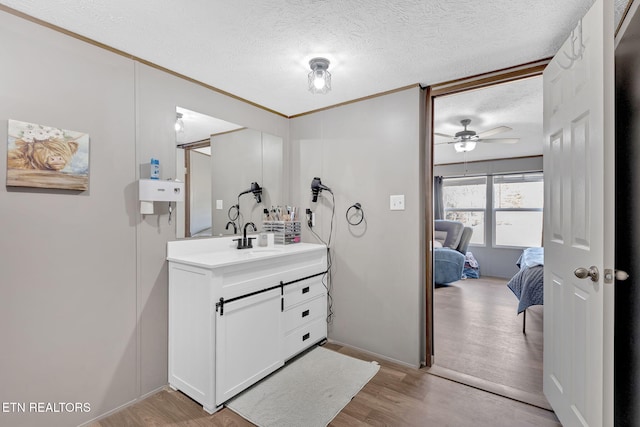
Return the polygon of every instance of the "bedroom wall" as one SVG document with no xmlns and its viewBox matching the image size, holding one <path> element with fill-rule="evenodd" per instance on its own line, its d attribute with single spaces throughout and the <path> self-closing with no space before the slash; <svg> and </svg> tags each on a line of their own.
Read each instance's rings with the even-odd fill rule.
<svg viewBox="0 0 640 427">
<path fill-rule="evenodd" d="M 3 327 L 0 356 L 0 402 L 17 404 L 67 402 L 89 403 L 90 412 L 21 413 L 18 406 L 0 412 L 0 425 L 23 426 L 77 426 L 133 401 L 167 384 L 167 299 L 166 242 L 175 238 L 175 224 L 168 225 L 167 204 L 156 204 L 158 215 L 139 215 L 136 182 L 150 157 L 160 158 L 162 178 L 174 177 L 176 162 L 174 120 L 177 105 L 277 135 L 289 138 L 287 119 L 16 16 L 0 9 L 0 40 L 7 63 L 0 70 L 0 134 L 6 137 L 8 118 L 87 132 L 90 136 L 90 168 L 89 191 L 79 192 L 6 187 L 6 173 L 0 173 L 0 200 L 3 236 L 0 240 L 0 323 Z M 6 170 L 7 143 L 0 145 L 0 170 Z"/>
<path fill-rule="evenodd" d="M 438 165 L 434 166 L 434 176 L 455 177 L 463 176 L 466 172 L 466 176 L 542 171 L 542 156 L 522 158 L 472 162 L 465 165 L 461 163 L 457 164 Z M 480 263 L 480 275 L 504 278 L 511 278 L 518 270 L 515 264 L 522 253 L 522 249 L 502 248 L 491 247 L 491 242 L 487 241 L 486 246 L 470 245 L 468 251 L 472 252 L 474 256 Z M 488 241 L 493 232 L 492 221 L 486 221 L 485 235 Z"/>
<path fill-rule="evenodd" d="M 311 202 L 310 185 L 313 177 L 320 177 L 323 184 L 331 188 L 335 196 L 335 217 L 331 242 L 333 257 L 333 322 L 329 327 L 329 338 L 412 366 L 419 366 L 424 346 L 424 332 L 420 328 L 424 311 L 424 220 L 424 182 L 423 141 L 420 131 L 423 95 L 418 87 L 292 119 L 290 129 L 291 145 L 292 201 L 304 210 L 309 207 L 316 212 L 316 231 L 326 242 L 330 238 L 332 207 L 331 193 L 324 191 L 316 204 Z M 349 226 L 345 217 L 347 209 L 357 201 L 362 205 L 366 220 L 359 226 Z M 389 211 L 389 195 L 405 195 L 405 211 Z M 303 237 L 305 241 L 317 241 L 304 224 Z"/>
</svg>

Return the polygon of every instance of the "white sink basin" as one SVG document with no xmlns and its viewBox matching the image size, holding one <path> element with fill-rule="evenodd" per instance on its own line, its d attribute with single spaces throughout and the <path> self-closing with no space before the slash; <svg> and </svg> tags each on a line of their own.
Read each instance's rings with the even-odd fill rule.
<svg viewBox="0 0 640 427">
<path fill-rule="evenodd" d="M 203 268 L 215 268 L 255 261 L 266 261 L 272 258 L 279 258 L 280 256 L 291 255 L 318 250 L 324 246 L 315 244 L 301 243 L 290 245 L 281 245 L 261 247 L 256 245 L 252 248 L 237 250 L 237 236 L 228 236 L 230 237 L 181 240 L 168 243 L 167 260 Z"/>
<path fill-rule="evenodd" d="M 282 253 L 284 249 L 270 248 L 255 248 L 250 250 L 247 252 L 251 255 L 262 255 L 273 254 Z"/>
</svg>

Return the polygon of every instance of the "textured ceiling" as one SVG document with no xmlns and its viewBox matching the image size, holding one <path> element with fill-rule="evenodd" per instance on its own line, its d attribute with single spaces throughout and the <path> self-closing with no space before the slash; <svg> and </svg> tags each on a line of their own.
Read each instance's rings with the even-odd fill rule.
<svg viewBox="0 0 640 427">
<path fill-rule="evenodd" d="M 519 138 L 519 142 L 515 144 L 485 143 L 479 142 L 474 150 L 467 153 L 459 153 L 455 151 L 453 144 L 443 144 L 452 139 L 439 136 L 434 136 L 434 164 L 444 164 L 503 158 L 542 155 L 543 145 L 543 114 L 542 77 L 535 77 L 452 95 L 439 97 L 434 101 L 434 131 L 451 136 L 464 129 L 459 120 L 472 119 L 468 129 L 478 133 L 501 126 L 508 126 L 513 130 L 491 136 L 490 138 Z"/>
<path fill-rule="evenodd" d="M 319 0 L 224 1 L 218 0 L 93 0 L 0 0 L 4 5 L 190 77 L 288 116 L 418 83 L 428 85 L 537 60 L 554 54 L 593 0 L 460 0 L 357 0 L 341 1 Z M 325 95 L 313 95 L 307 91 L 308 60 L 316 56 L 326 56 L 331 62 L 333 91 Z M 623 10 L 627 0 L 616 0 L 617 11 Z"/>
</svg>

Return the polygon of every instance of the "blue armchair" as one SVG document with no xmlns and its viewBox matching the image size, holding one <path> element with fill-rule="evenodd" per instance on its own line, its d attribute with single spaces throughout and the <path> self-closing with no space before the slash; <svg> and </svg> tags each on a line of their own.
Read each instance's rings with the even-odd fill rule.
<svg viewBox="0 0 640 427">
<path fill-rule="evenodd" d="M 434 248 L 434 280 L 435 284 L 440 285 L 454 282 L 462 278 L 465 261 L 465 256 L 472 233 L 472 228 L 463 226 L 462 222 L 446 220 L 435 220 L 434 228 L 435 232 L 434 239 L 443 246 Z"/>
</svg>

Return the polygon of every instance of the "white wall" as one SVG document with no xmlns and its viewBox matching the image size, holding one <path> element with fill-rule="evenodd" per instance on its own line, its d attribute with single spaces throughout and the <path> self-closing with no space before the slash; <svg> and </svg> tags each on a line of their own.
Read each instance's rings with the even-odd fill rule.
<svg viewBox="0 0 640 427">
<path fill-rule="evenodd" d="M 0 413 L 0 425 L 23 426 L 74 425 L 133 399 L 138 395 L 137 375 L 136 236 L 136 187 L 135 100 L 133 88 L 134 62 L 0 12 L 0 43 L 6 56 L 0 71 L 0 136 L 7 138 L 7 118 L 87 132 L 90 136 L 90 168 L 89 191 L 79 193 L 5 187 L 7 143 L 0 143 L 0 200 L 3 235 L 0 241 L 0 324 L 3 330 L 0 354 L 0 402 L 90 402 L 92 411 L 87 414 L 22 414 Z"/>
<path fill-rule="evenodd" d="M 137 180 L 151 157 L 160 158 L 163 178 L 175 177 L 175 109 L 177 105 L 277 135 L 288 138 L 288 120 L 108 51 L 80 41 L 5 12 L 0 12 L 0 42 L 5 60 L 0 70 L 0 135 L 7 135 L 8 118 L 87 132 L 90 136 L 90 168 L 89 191 L 79 192 L 6 187 L 6 173 L 0 172 L 0 200 L 3 234 L 0 243 L 0 324 L 3 328 L 0 352 L 0 402 L 88 402 L 90 413 L 0 413 L 0 425 L 23 426 L 65 426 L 82 424 L 167 384 L 167 295 L 166 242 L 175 238 L 175 224 L 168 225 L 167 204 L 156 203 L 157 215 L 140 216 L 137 198 Z M 0 170 L 6 170 L 7 144 L 0 144 Z"/>
<path fill-rule="evenodd" d="M 440 165 L 434 167 L 434 176 L 454 177 L 463 176 L 466 172 L 466 176 L 516 173 L 542 171 L 542 156 L 474 162 L 465 165 L 461 163 L 456 164 Z M 522 249 L 512 248 L 496 248 L 491 246 L 491 238 L 493 231 L 492 219 L 487 217 L 485 230 L 486 242 L 485 246 L 470 245 L 468 249 L 478 261 L 481 275 L 502 278 L 510 278 L 519 271 L 515 263 L 522 253 Z"/>
<path fill-rule="evenodd" d="M 422 146 L 420 131 L 422 96 L 418 87 L 292 119 L 290 129 L 291 145 L 292 200 L 304 210 L 310 206 L 317 214 L 317 231 L 325 241 L 329 238 L 332 205 L 330 194 L 323 191 L 317 204 L 311 203 L 310 184 L 314 176 L 320 177 L 323 183 L 332 189 L 335 196 L 335 211 L 334 234 L 331 243 L 333 251 L 333 322 L 329 327 L 329 338 L 414 366 L 419 366 L 424 337 L 419 324 L 424 310 L 424 255 L 422 244 L 424 237 L 423 219 L 424 206 Z M 354 227 L 347 224 L 345 217 L 347 208 L 356 202 L 361 203 L 367 221 Z M 405 211 L 389 211 L 389 195 L 405 194 Z M 304 240 L 315 241 L 305 225 Z"/>
</svg>

